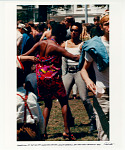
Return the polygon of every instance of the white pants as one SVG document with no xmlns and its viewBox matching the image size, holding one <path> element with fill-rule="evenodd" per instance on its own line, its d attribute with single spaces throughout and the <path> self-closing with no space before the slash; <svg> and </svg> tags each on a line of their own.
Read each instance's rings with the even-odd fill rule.
<svg viewBox="0 0 125 150">
<path fill-rule="evenodd" d="M 108 94 L 104 94 L 101 98 L 95 98 L 95 96 L 93 102 L 94 108 L 94 112 L 96 116 L 96 122 L 98 133 L 98 140 L 101 141 L 108 141 L 109 139 L 109 96 Z"/>
</svg>

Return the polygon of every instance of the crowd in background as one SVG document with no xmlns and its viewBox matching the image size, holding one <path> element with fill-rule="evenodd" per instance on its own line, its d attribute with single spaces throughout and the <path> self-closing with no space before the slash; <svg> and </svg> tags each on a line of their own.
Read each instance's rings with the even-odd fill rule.
<svg viewBox="0 0 125 150">
<path fill-rule="evenodd" d="M 43 139 L 47 138 L 47 133 L 42 129 L 46 130 L 47 124 L 47 118 L 45 118 L 45 110 L 43 116 L 39 109 L 37 102 L 39 99 L 39 94 L 37 90 L 37 86 L 36 67 L 36 62 L 30 58 L 30 62 L 27 58 L 24 62 L 23 57 L 28 51 L 33 49 L 37 45 L 42 41 L 51 40 L 56 40 L 52 38 L 53 34 L 57 37 L 57 35 L 53 33 L 55 27 L 57 23 L 55 20 L 47 20 L 46 24 L 43 22 L 35 24 L 31 21 L 27 23 L 20 21 L 17 22 L 17 55 L 24 67 L 24 77 L 22 74 L 23 81 L 19 87 L 25 83 L 25 89 L 19 89 L 26 92 L 27 91 L 34 93 L 29 95 L 34 99 L 34 103 L 36 110 L 34 111 L 38 111 L 36 121 L 40 120 L 41 124 L 40 129 L 41 135 L 35 140 Z M 91 88 L 90 84 L 88 88 L 87 79 L 82 75 L 82 71 L 86 73 L 84 68 L 79 69 L 78 67 L 80 63 L 73 60 L 68 59 L 62 55 L 62 64 L 61 69 L 62 79 L 66 93 L 68 98 L 72 88 L 73 88 L 73 95 L 75 100 L 77 93 L 77 89 L 78 89 L 80 97 L 85 107 L 89 117 L 90 121 L 90 132 L 96 131 L 96 124 L 97 128 L 99 136 L 98 135 L 99 140 L 107 140 L 110 138 L 105 135 L 109 134 L 109 127 L 107 124 L 107 127 L 100 127 L 100 125 L 97 125 L 97 119 L 96 117 L 98 113 L 97 110 L 95 112 L 96 105 L 94 108 L 88 98 L 88 89 L 94 93 Z M 65 48 L 68 52 L 74 55 L 81 55 L 84 44 L 85 41 L 89 41 L 90 39 L 94 39 L 94 37 L 101 37 L 105 36 L 105 32 L 106 31 L 102 30 L 103 23 L 101 27 L 100 20 L 99 16 L 94 17 L 94 24 L 88 23 L 79 23 L 75 22 L 75 20 L 72 16 L 68 16 L 58 24 L 64 25 L 66 29 L 66 35 L 61 44 L 60 42 L 61 47 Z M 96 83 L 98 77 L 95 73 L 92 62 L 87 69 L 87 71 L 92 82 L 93 88 Z M 69 105 L 67 104 L 67 124 L 65 123 L 65 115 L 64 118 L 64 126 L 67 125 L 68 124 L 69 127 L 74 126 L 74 119 L 71 112 Z M 30 55 L 37 57 L 41 51 L 40 44 L 38 45 Z M 65 132 L 62 136 L 69 138 L 69 140 L 75 140 L 74 136 Z M 92 61 L 89 56 L 83 58 L 82 54 L 82 61 L 84 61 L 87 59 Z M 33 123 L 33 118 L 30 120 L 29 123 Z M 20 124 L 19 117 L 17 123 Z M 62 38 L 61 37 L 62 32 L 58 38 Z M 18 94 L 21 94 L 21 91 L 18 91 Z M 21 98 L 18 98 L 21 102 L 22 104 Z M 94 98 L 93 101 L 97 101 Z M 82 62 L 82 67 L 84 63 Z M 71 77 L 73 79 L 70 81 Z M 109 88 L 109 87 L 105 89 L 107 90 Z M 43 118 L 41 119 L 37 119 L 38 118 Z M 103 22 L 107 22 L 107 20 Z M 43 123 L 45 120 L 45 124 Z M 99 122 L 98 120 L 98 124 L 100 124 Z M 101 125 L 103 124 L 105 123 L 101 123 Z M 106 130 L 106 134 L 104 132 Z M 20 129 L 20 127 L 17 128 Z M 105 128 L 108 128 L 107 130 Z M 51 106 L 46 106 L 49 107 Z"/>
</svg>

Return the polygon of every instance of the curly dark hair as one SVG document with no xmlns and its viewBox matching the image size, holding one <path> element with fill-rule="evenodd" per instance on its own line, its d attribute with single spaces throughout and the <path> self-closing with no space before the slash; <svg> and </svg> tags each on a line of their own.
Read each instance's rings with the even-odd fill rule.
<svg viewBox="0 0 125 150">
<path fill-rule="evenodd" d="M 52 36 L 55 36 L 56 37 L 56 41 L 60 44 L 64 41 L 67 33 L 66 28 L 67 27 L 63 24 L 55 23 L 52 29 Z"/>
<path fill-rule="evenodd" d="M 76 23 L 73 23 L 71 27 L 73 26 L 77 26 L 78 28 L 79 33 L 81 34 L 82 32 L 82 24 L 78 22 L 74 22 Z"/>
</svg>

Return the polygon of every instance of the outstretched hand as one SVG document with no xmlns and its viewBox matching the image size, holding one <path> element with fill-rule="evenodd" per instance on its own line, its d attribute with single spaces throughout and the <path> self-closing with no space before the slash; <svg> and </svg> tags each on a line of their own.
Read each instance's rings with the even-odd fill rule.
<svg viewBox="0 0 125 150">
<path fill-rule="evenodd" d="M 92 91 L 95 96 L 96 94 L 96 86 L 92 80 L 88 80 L 90 81 L 87 81 L 86 85 L 88 89 Z"/>
<path fill-rule="evenodd" d="M 34 56 L 24 56 L 20 55 L 20 61 L 22 62 L 27 61 L 31 61 L 35 63 L 39 62 L 37 58 Z"/>
<path fill-rule="evenodd" d="M 37 58 L 38 57 L 32 56 L 33 57 L 32 60 L 34 63 L 38 63 L 39 62 Z"/>
</svg>

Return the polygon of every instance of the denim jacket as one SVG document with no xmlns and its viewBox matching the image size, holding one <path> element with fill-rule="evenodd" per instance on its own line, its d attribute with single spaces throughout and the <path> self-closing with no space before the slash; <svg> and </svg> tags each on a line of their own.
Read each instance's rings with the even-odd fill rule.
<svg viewBox="0 0 125 150">
<path fill-rule="evenodd" d="M 81 56 L 79 60 L 79 66 L 78 66 L 81 71 L 82 65 L 83 67 L 84 61 L 85 51 L 88 52 L 93 59 L 97 64 L 98 69 L 100 72 L 106 69 L 109 65 L 109 56 L 107 52 L 106 48 L 102 42 L 101 39 L 101 37 L 96 36 L 91 39 L 87 41 L 85 41 L 82 47 L 82 51 Z"/>
</svg>

